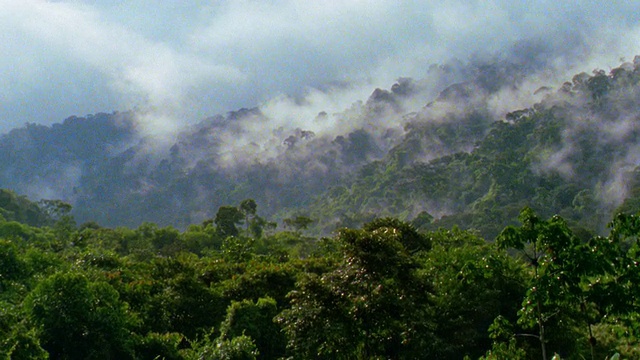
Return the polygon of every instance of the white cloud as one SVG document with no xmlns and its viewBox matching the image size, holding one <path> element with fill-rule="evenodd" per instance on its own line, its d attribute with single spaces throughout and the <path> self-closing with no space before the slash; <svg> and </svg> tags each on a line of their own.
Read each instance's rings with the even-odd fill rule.
<svg viewBox="0 0 640 360">
<path fill-rule="evenodd" d="M 150 1 L 120 2 L 101 0 L 87 1 L 0 0 L 0 73 L 9 74 L 0 78 L 0 132 L 28 121 L 52 123 L 70 115 L 144 107 L 147 115 L 143 123 L 156 132 L 170 131 L 206 116 L 243 107 L 251 107 L 284 94 L 300 97 L 311 88 L 325 88 L 336 83 L 349 83 L 353 89 L 360 85 L 367 88 L 348 94 L 357 97 L 377 87 L 388 87 L 399 76 L 424 77 L 430 63 L 441 63 L 455 57 L 465 60 L 495 55 L 548 62 L 558 67 L 563 75 L 577 69 L 589 71 L 594 67 L 615 66 L 620 57 L 631 57 L 640 51 L 639 4 L 598 1 L 577 4 L 547 0 L 534 3 L 516 3 L 504 0 L 481 1 L 351 0 L 313 2 L 304 0 L 227 0 L 211 2 Z M 531 40 L 542 44 L 537 48 L 513 48 L 514 44 Z M 354 98 L 343 101 L 349 103 L 362 99 Z"/>
<path fill-rule="evenodd" d="M 15 29 L 9 33 L 11 40 L 5 47 L 12 56 L 1 65 L 15 78 L 11 82 L 21 84 L 21 91 L 9 97 L 17 107 L 20 95 L 27 94 L 35 97 L 39 90 L 59 91 L 61 103 L 65 103 L 64 95 L 70 93 L 79 97 L 87 95 L 86 99 L 78 99 L 79 103 L 91 103 L 105 94 L 78 91 L 75 95 L 72 89 L 79 84 L 91 90 L 93 83 L 86 84 L 87 79 L 96 79 L 95 85 L 114 99 L 112 106 L 130 108 L 135 107 L 144 108 L 147 113 L 156 111 L 159 118 L 174 117 L 172 125 L 163 120 L 153 124 L 154 132 L 162 132 L 157 126 L 170 125 L 167 130 L 174 130 L 184 117 L 197 112 L 197 103 L 207 101 L 201 95 L 201 89 L 206 86 L 215 88 L 241 82 L 244 76 L 232 66 L 220 65 L 198 57 L 188 52 L 180 52 L 166 44 L 151 41 L 119 24 L 104 22 L 97 10 L 83 4 L 59 3 L 32 0 L 28 1 L 4 1 L 0 15 L 5 28 Z M 50 105 L 54 113 L 56 103 Z M 21 109 L 13 109 L 16 114 Z"/>
</svg>

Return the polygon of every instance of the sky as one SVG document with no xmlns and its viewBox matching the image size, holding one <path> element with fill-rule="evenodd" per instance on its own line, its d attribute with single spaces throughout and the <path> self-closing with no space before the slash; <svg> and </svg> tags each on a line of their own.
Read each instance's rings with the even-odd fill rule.
<svg viewBox="0 0 640 360">
<path fill-rule="evenodd" d="M 441 64 L 454 59 L 469 62 L 496 57 L 511 58 L 521 61 L 539 61 L 560 77 L 576 72 L 618 66 L 621 59 L 632 60 L 640 51 L 640 1 L 492 1 L 326 0 L 322 1 L 292 0 L 133 1 L 111 0 L 80 1 L 0 0 L 0 134 L 29 123 L 53 124 L 73 115 L 81 116 L 101 112 L 139 110 L 142 127 L 151 133 L 171 132 L 215 114 L 256 106 L 284 96 L 300 99 L 328 92 L 341 101 L 319 101 L 324 106 L 342 107 L 357 100 L 363 100 L 377 87 L 389 88 L 398 77 L 424 78 L 430 64 Z"/>
</svg>

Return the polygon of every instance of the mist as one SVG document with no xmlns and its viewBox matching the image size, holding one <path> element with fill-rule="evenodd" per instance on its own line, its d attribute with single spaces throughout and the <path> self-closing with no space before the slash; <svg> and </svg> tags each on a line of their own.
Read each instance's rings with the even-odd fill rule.
<svg viewBox="0 0 640 360">
<path fill-rule="evenodd" d="M 51 126 L 73 115 L 89 118 L 88 114 L 121 114 L 126 124 L 117 144 L 103 144 L 113 155 L 88 157 L 65 149 L 65 164 L 49 164 L 53 169 L 17 186 L 18 191 L 34 198 L 60 198 L 88 209 L 101 201 L 114 214 L 119 211 L 117 204 L 93 194 L 103 194 L 103 185 L 114 197 L 142 205 L 136 212 L 160 216 L 167 225 L 172 220 L 161 208 L 138 201 L 146 196 L 196 214 L 193 222 L 211 216 L 212 206 L 236 202 L 238 196 L 253 197 L 275 214 L 283 204 L 309 205 L 309 196 L 335 186 L 348 186 L 364 165 L 393 156 L 396 147 L 407 146 L 412 157 L 402 160 L 425 164 L 448 154 L 469 153 L 494 121 L 504 120 L 506 113 L 544 102 L 576 74 L 600 68 L 606 72 L 640 53 L 640 3 L 614 4 L 602 1 L 570 4 L 542 0 L 533 5 L 499 1 L 411 1 L 353 0 L 316 3 L 301 0 L 185 2 L 150 2 L 0 0 L 0 89 L 0 134 L 30 123 Z M 575 112 L 563 133 L 563 144 L 542 151 L 536 171 L 543 173 L 555 172 L 572 181 L 582 173 L 575 160 L 583 154 L 574 140 L 582 136 L 586 113 Z M 587 186 L 604 206 L 615 209 L 626 195 L 630 171 L 639 163 L 632 142 L 629 151 L 617 152 L 605 174 Z M 633 119 L 628 113 L 588 119 L 590 126 L 599 128 L 604 119 L 615 126 L 602 127 L 602 147 L 622 141 Z M 439 217 L 454 212 L 458 204 L 443 202 L 408 209 L 407 217 L 425 210 Z M 445 143 L 430 126 L 438 126 L 456 123 L 456 143 Z M 388 198 L 361 205 L 368 211 L 387 207 Z M 171 182 L 185 193 L 182 200 L 163 187 Z M 132 215 L 118 214 L 124 224 Z M 14 180 L 9 173 L 5 182 L 10 186 Z M 106 186 L 90 179 L 106 179 Z"/>
<path fill-rule="evenodd" d="M 244 107 L 262 106 L 277 112 L 284 119 L 298 119 L 313 128 L 313 114 L 323 110 L 329 114 L 342 111 L 352 103 L 365 100 L 373 88 L 388 88 L 398 77 L 427 78 L 429 65 L 446 63 L 455 58 L 469 64 L 496 58 L 510 59 L 544 69 L 546 80 L 564 78 L 566 74 L 598 67 L 614 66 L 621 57 L 630 57 L 639 52 L 640 24 L 635 15 L 640 5 L 593 2 L 569 5 L 551 1 L 538 2 L 534 5 L 499 1 L 484 2 L 388 1 L 375 0 L 332 1 L 316 4 L 304 1 L 222 1 L 206 4 L 188 4 L 170 1 L 159 4 L 144 0 L 133 4 L 92 1 L 1 0 L 0 5 L 1 50 L 5 56 L 0 62 L 2 97 L 0 111 L 0 131 L 4 132 L 28 122 L 51 124 L 70 116 L 117 110 L 139 110 L 140 131 L 152 136 L 168 136 L 209 116 Z M 290 108 L 283 106 L 282 97 L 297 99 Z"/>
<path fill-rule="evenodd" d="M 636 86 L 626 86 L 617 78 L 636 71 L 640 65 L 640 57 L 636 57 L 634 63 L 626 62 L 622 64 L 611 73 L 603 70 L 596 70 L 591 74 L 577 74 L 572 80 L 572 87 L 579 92 L 568 96 L 560 92 L 542 102 L 542 106 L 549 108 L 559 102 L 565 103 L 561 117 L 564 123 L 561 134 L 561 144 L 543 150 L 540 154 L 538 164 L 534 166 L 537 171 L 558 173 L 565 179 L 578 182 L 591 189 L 593 195 L 600 203 L 604 212 L 611 212 L 620 206 L 628 196 L 634 185 L 636 174 L 636 169 L 640 164 L 640 143 L 638 139 L 639 128 L 637 111 L 638 95 Z M 622 86 L 613 86 L 605 93 L 606 100 L 600 101 L 589 92 L 583 92 L 587 86 L 583 81 L 590 76 L 609 76 L 611 83 L 620 82 Z M 597 161 L 602 162 L 605 166 L 594 171 L 591 167 Z"/>
</svg>

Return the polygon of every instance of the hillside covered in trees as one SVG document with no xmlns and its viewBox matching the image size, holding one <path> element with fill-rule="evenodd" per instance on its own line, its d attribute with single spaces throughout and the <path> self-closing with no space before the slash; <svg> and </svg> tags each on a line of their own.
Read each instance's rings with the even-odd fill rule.
<svg viewBox="0 0 640 360">
<path fill-rule="evenodd" d="M 579 73 L 558 88 L 542 87 L 529 96 L 533 105 L 528 108 L 510 108 L 509 96 L 524 90 L 534 69 L 504 61 L 489 64 L 432 66 L 428 80 L 399 79 L 389 90 L 375 89 L 368 100 L 336 114 L 319 113 L 309 129 L 287 127 L 287 119 L 274 119 L 273 111 L 266 108 L 245 109 L 210 118 L 181 131 L 174 139 L 159 141 L 138 131 L 135 112 L 129 112 L 71 117 L 50 127 L 30 123 L 0 137 L 0 185 L 35 199 L 59 199 L 73 205 L 73 214 L 80 222 L 93 221 L 106 226 L 137 226 L 146 221 L 183 228 L 212 217 L 220 206 L 252 198 L 260 205 L 265 215 L 278 220 L 299 215 L 312 217 L 316 234 L 329 234 L 340 226 L 356 227 L 378 216 L 394 216 L 428 230 L 455 225 L 476 230 L 491 239 L 507 224 L 512 224 L 523 206 L 530 206 L 545 217 L 560 213 L 568 222 L 589 232 L 604 233 L 606 223 L 618 210 L 637 211 L 637 113 L 640 63 L 625 63 L 611 71 L 595 70 L 593 74 Z"/>
<path fill-rule="evenodd" d="M 135 111 L 73 117 L 50 127 L 30 123 L 0 136 L 0 188 L 0 215 L 0 354 L 9 358 L 94 359 L 290 359 L 427 359 L 549 359 L 555 354 L 568 359 L 638 358 L 640 252 L 638 126 L 640 58 L 611 70 L 577 74 L 557 88 L 541 87 L 534 91 L 530 107 L 510 108 L 514 94 L 524 92 L 535 69 L 512 63 L 433 65 L 426 80 L 400 78 L 389 90 L 375 89 L 366 102 L 358 102 L 338 114 L 320 112 L 308 128 L 292 128 L 267 105 L 208 118 L 168 139 L 157 139 L 140 131 Z"/>
</svg>

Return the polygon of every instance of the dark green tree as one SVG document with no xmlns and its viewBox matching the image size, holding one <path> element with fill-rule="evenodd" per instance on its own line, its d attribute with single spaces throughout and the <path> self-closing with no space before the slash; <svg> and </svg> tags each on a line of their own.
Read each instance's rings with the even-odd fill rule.
<svg viewBox="0 0 640 360">
<path fill-rule="evenodd" d="M 2 287 L 6 283 L 21 279 L 26 276 L 28 271 L 26 263 L 20 258 L 17 246 L 12 242 L 5 240 L 0 240 L 0 293 L 7 291 Z"/>
<path fill-rule="evenodd" d="M 48 351 L 51 358 L 58 359 L 98 359 L 115 358 L 126 359 L 131 357 L 128 347 L 129 332 L 128 327 L 128 317 L 126 304 L 120 300 L 117 292 L 106 282 L 91 282 L 84 275 L 76 273 L 57 273 L 41 282 L 26 299 L 25 304 L 28 317 L 40 330 L 40 341 L 43 348 Z"/>
<path fill-rule="evenodd" d="M 135 355 L 137 359 L 152 359 L 175 360 L 185 360 L 185 356 L 181 355 L 180 348 L 184 341 L 184 335 L 177 333 L 164 333 L 162 334 L 150 332 L 142 336 L 135 333 L 133 338 Z"/>
<path fill-rule="evenodd" d="M 284 223 L 285 228 L 291 228 L 295 230 L 295 231 L 299 231 L 307 229 L 314 221 L 310 218 L 306 216 L 302 216 L 300 215 L 291 218 L 287 218 L 283 220 L 283 225 Z"/>
<path fill-rule="evenodd" d="M 237 236 L 239 232 L 236 226 L 242 222 L 245 217 L 243 213 L 237 208 L 232 206 L 221 206 L 218 211 L 215 217 L 214 222 L 217 228 L 219 234 L 223 237 L 233 236 Z"/>
<path fill-rule="evenodd" d="M 301 280 L 291 295 L 291 308 L 283 311 L 278 319 L 289 339 L 289 349 L 296 358 L 365 359 L 390 358 L 425 358 L 433 354 L 433 331 L 434 325 L 431 321 L 430 291 L 428 282 L 420 276 L 419 267 L 402 244 L 402 231 L 392 227 L 379 227 L 371 231 L 363 230 L 341 230 L 338 235 L 342 256 L 335 270 L 320 275 L 310 274 Z"/>
<path fill-rule="evenodd" d="M 150 289 L 142 295 L 144 300 L 139 306 L 146 330 L 161 333 L 178 332 L 193 340 L 199 332 L 206 330 L 218 324 L 223 319 L 226 306 L 219 294 L 213 291 L 202 281 L 198 278 L 196 270 L 196 256 L 182 255 L 178 257 L 154 259 L 152 273 L 142 281 L 152 281 Z"/>
<path fill-rule="evenodd" d="M 428 234 L 433 247 L 429 252 L 418 255 L 423 264 L 426 277 L 431 281 L 433 289 L 434 320 L 436 324 L 435 337 L 437 344 L 434 358 L 443 359 L 459 359 L 463 356 L 478 358 L 491 346 L 492 340 L 486 332 L 496 317 L 501 316 L 515 322 L 515 315 L 520 306 L 526 278 L 521 264 L 470 231 L 463 231 L 455 228 L 448 231 L 442 230 Z"/>
<path fill-rule="evenodd" d="M 36 203 L 30 201 L 24 196 L 20 196 L 10 190 L 4 189 L 0 189 L 0 218 L 9 221 L 16 221 L 33 226 L 39 226 L 48 225 L 53 222 L 46 212 Z"/>
<path fill-rule="evenodd" d="M 576 341 L 579 336 L 574 330 L 579 324 L 579 305 L 584 306 L 584 296 L 580 289 L 581 273 L 588 263 L 585 259 L 579 239 L 573 234 L 563 219 L 556 215 L 548 220 L 542 220 L 529 208 L 525 208 L 519 216 L 522 226 L 518 227 L 512 226 L 505 228 L 496 240 L 498 248 L 513 249 L 519 250 L 523 260 L 530 266 L 531 275 L 519 314 L 518 323 L 525 328 L 538 328 L 535 336 L 539 341 L 542 359 L 548 359 L 548 342 L 555 338 L 557 348 L 561 346 L 564 353 L 576 352 Z"/>
<path fill-rule="evenodd" d="M 41 347 L 36 328 L 27 326 L 25 319 L 24 313 L 20 307 L 5 301 L 0 300 L 0 358 L 7 359 L 40 359 L 44 360 L 49 358 L 49 354 Z"/>
<path fill-rule="evenodd" d="M 254 239 L 242 237 L 230 236 L 224 239 L 222 243 L 221 250 L 223 257 L 227 260 L 231 262 L 241 263 L 249 260 L 253 257 L 253 253 Z"/>
<path fill-rule="evenodd" d="M 287 305 L 286 297 L 289 292 L 294 289 L 298 270 L 289 263 L 284 263 L 260 262 L 255 259 L 247 263 L 242 264 L 243 268 L 242 274 L 234 274 L 231 278 L 221 282 L 219 285 L 224 296 L 231 301 L 238 301 L 247 300 L 256 301 L 261 298 L 268 297 L 276 300 L 277 303 L 281 308 Z"/>
<path fill-rule="evenodd" d="M 72 209 L 71 205 L 61 200 L 42 200 L 38 202 L 39 206 L 50 219 L 54 222 L 60 221 L 64 217 L 70 215 Z"/>
<path fill-rule="evenodd" d="M 258 359 L 276 359 L 281 358 L 284 354 L 286 344 L 286 340 L 279 326 L 274 321 L 274 317 L 279 313 L 278 308 L 275 300 L 271 298 L 260 298 L 255 302 L 248 300 L 244 300 L 240 302 L 234 302 L 228 307 L 226 318 L 220 325 L 220 341 L 229 340 L 244 335 L 251 337 L 254 340 L 259 353 Z"/>
<path fill-rule="evenodd" d="M 239 210 L 243 213 L 245 222 L 246 228 L 248 231 L 250 225 L 249 218 L 251 217 L 255 217 L 256 215 L 257 209 L 257 205 L 254 199 L 246 199 L 241 202 L 239 206 Z"/>
</svg>

